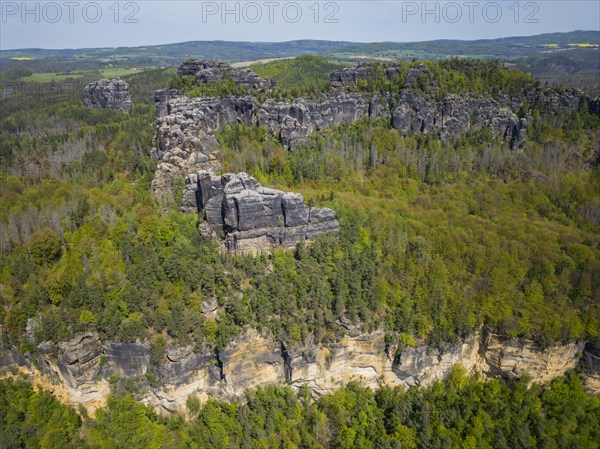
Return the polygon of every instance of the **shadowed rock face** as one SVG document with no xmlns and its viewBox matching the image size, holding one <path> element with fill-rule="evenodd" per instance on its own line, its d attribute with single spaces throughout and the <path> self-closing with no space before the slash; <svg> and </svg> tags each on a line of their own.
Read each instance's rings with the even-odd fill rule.
<svg viewBox="0 0 600 449">
<path fill-rule="evenodd" d="M 495 136 L 503 139 L 515 148 L 522 148 L 525 142 L 527 121 L 516 116 L 511 109 L 492 99 L 451 96 L 442 101 L 424 97 L 410 89 L 403 92 L 398 100 L 390 95 L 369 95 L 342 91 L 313 99 L 302 98 L 280 101 L 269 99 L 261 103 L 252 95 L 217 98 L 191 98 L 176 95 L 175 91 L 158 91 L 155 96 L 159 116 L 157 120 L 157 130 L 154 140 L 153 156 L 159 161 L 153 186 L 156 193 L 169 189 L 172 179 L 202 170 L 215 170 L 220 160 L 214 132 L 225 125 L 242 124 L 249 126 L 264 126 L 288 148 L 292 149 L 314 132 L 323 130 L 335 125 L 353 123 L 364 117 L 389 119 L 393 127 L 403 134 L 414 133 L 440 133 L 442 139 L 465 134 L 470 130 L 489 126 Z"/>
<path fill-rule="evenodd" d="M 104 79 L 88 84 L 84 89 L 84 103 L 89 107 L 96 108 L 111 109 L 127 111 L 131 108 L 132 104 L 129 92 L 129 84 L 117 77 L 112 80 Z"/>
<path fill-rule="evenodd" d="M 334 88 L 342 88 L 353 87 L 357 85 L 359 81 L 366 81 L 375 76 L 375 70 L 372 65 L 364 64 L 359 64 L 354 67 L 333 71 L 330 75 L 330 85 Z"/>
<path fill-rule="evenodd" d="M 330 75 L 330 84 L 332 88 L 339 89 L 344 89 L 356 87 L 362 81 L 368 81 L 376 76 L 376 70 L 374 66 L 366 63 L 362 63 L 352 67 L 334 71 Z M 406 75 L 404 82 L 404 87 L 416 87 L 421 75 L 425 75 L 426 84 L 429 89 L 436 87 L 436 83 L 427 66 L 421 63 L 419 66 L 411 68 Z M 382 69 L 382 74 L 389 80 L 401 77 L 401 71 L 400 67 L 396 62 L 392 62 Z"/>
<path fill-rule="evenodd" d="M 525 145 L 527 120 L 518 118 L 512 111 L 521 107 L 507 98 L 496 99 L 465 96 L 449 96 L 442 100 L 436 100 L 432 95 L 424 93 L 418 85 L 424 82 L 429 90 L 436 90 L 437 83 L 425 65 L 410 69 L 403 82 L 404 87 L 398 95 L 349 92 L 348 88 L 354 86 L 361 80 L 367 80 L 375 75 L 374 67 L 366 65 L 360 65 L 354 68 L 333 72 L 330 85 L 338 90 L 315 98 L 301 98 L 279 101 L 272 98 L 260 103 L 252 94 L 242 96 L 189 98 L 171 90 L 156 91 L 155 98 L 157 109 L 157 130 L 153 144 L 153 155 L 159 162 L 153 186 L 158 195 L 169 190 L 172 179 L 203 170 L 215 170 L 220 160 L 214 132 L 225 125 L 242 124 L 249 126 L 264 126 L 288 148 L 292 149 L 314 132 L 339 124 L 351 124 L 362 118 L 387 118 L 401 134 L 415 133 L 439 133 L 442 139 L 459 135 L 488 126 L 496 137 L 502 138 L 515 149 L 521 149 Z M 198 84 L 214 82 L 231 76 L 237 84 L 249 89 L 263 89 L 266 83 L 250 72 L 236 70 L 221 62 L 192 60 L 183 64 L 177 72 L 181 75 L 195 76 Z M 402 76 L 398 67 L 392 64 L 384 72 L 389 79 Z M 561 105 L 562 99 L 554 99 Z"/>
<path fill-rule="evenodd" d="M 339 231 L 339 224 L 334 211 L 327 208 L 311 208 L 305 205 L 301 194 L 285 192 L 264 187 L 246 173 L 215 175 L 207 170 L 188 176 L 182 202 L 185 211 L 205 211 L 206 223 L 208 227 L 200 225 L 203 235 L 222 240 L 225 249 L 232 252 L 255 253 L 269 250 L 275 246 L 292 248 L 301 241 L 314 239 L 317 235 Z"/>
</svg>

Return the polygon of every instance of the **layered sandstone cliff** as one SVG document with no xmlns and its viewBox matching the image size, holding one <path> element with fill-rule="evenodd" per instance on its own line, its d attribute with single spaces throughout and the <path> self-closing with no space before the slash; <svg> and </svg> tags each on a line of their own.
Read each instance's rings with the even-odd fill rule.
<svg viewBox="0 0 600 449">
<path fill-rule="evenodd" d="M 489 127 L 494 136 L 504 140 L 515 149 L 522 149 L 525 143 L 527 121 L 518 117 L 514 111 L 518 106 L 505 97 L 495 99 L 484 97 L 451 95 L 441 100 L 435 98 L 435 81 L 425 65 L 410 70 L 403 83 L 403 87 L 397 94 L 356 92 L 349 88 L 358 80 L 374 76 L 372 67 L 362 66 L 332 74 L 331 85 L 335 90 L 310 98 L 297 98 L 293 100 L 277 100 L 272 98 L 259 102 L 252 90 L 271 90 L 273 81 L 261 80 L 251 72 L 235 70 L 225 64 L 205 61 L 188 61 L 179 68 L 179 75 L 194 76 L 198 84 L 216 82 L 228 77 L 247 90 L 248 95 L 237 96 L 189 98 L 172 89 L 157 91 L 155 97 L 157 108 L 157 129 L 153 146 L 153 155 L 159 162 L 153 186 L 159 195 L 169 191 L 172 180 L 205 169 L 214 170 L 220 159 L 214 132 L 225 125 L 242 124 L 249 126 L 263 126 L 285 146 L 292 149 L 314 132 L 320 131 L 335 125 L 353 123 L 362 118 L 384 118 L 390 120 L 391 125 L 402 133 L 438 133 L 442 139 L 465 134 L 469 131 Z M 432 92 L 423 92 L 417 85 L 417 78 L 426 73 Z M 385 73 L 390 78 L 402 76 L 392 65 Z"/>
<path fill-rule="evenodd" d="M 192 395 L 204 400 L 210 397 L 230 399 L 242 396 L 246 389 L 273 383 L 286 383 L 297 389 L 306 384 L 314 394 L 330 393 L 352 380 L 375 388 L 382 385 L 426 385 L 447 375 L 454 364 L 461 364 L 470 372 L 478 372 L 485 375 L 515 378 L 527 375 L 534 382 L 546 382 L 561 375 L 577 366 L 584 347 L 583 343 L 574 343 L 542 349 L 530 341 L 476 335 L 457 343 L 435 348 L 425 346 L 397 348 L 386 344 L 384 333 L 379 331 L 369 334 L 356 332 L 332 343 L 320 344 L 287 344 L 248 328 L 243 335 L 219 352 L 195 352 L 192 346 L 168 349 L 160 362 L 152 361 L 149 345 L 142 343 L 103 343 L 95 333 L 85 334 L 51 349 L 50 345 L 40 345 L 36 355 L 30 354 L 24 357 L 13 351 L 3 350 L 0 359 L 0 367 L 5 373 L 19 370 L 29 375 L 37 383 L 54 390 L 65 402 L 84 405 L 91 411 L 104 404 L 110 391 L 109 384 L 119 378 L 137 379 L 139 399 L 164 412 L 185 412 L 187 398 Z"/>
<path fill-rule="evenodd" d="M 330 83 L 332 90 L 312 98 L 297 98 L 293 100 L 278 100 L 271 98 L 261 101 L 252 92 L 257 90 L 268 91 L 274 86 L 271 80 L 262 80 L 250 71 L 238 71 L 225 64 L 212 61 L 188 61 L 179 68 L 180 75 L 194 76 L 199 85 L 230 78 L 247 91 L 249 95 L 189 98 L 172 89 L 157 91 L 155 97 L 157 108 L 157 126 L 153 146 L 153 155 L 159 162 L 153 186 L 158 195 L 168 195 L 172 180 L 203 170 L 215 170 L 219 167 L 220 155 L 214 133 L 223 126 L 237 124 L 252 126 L 263 126 L 287 148 L 293 149 L 311 134 L 336 125 L 353 123 L 363 118 L 382 118 L 390 121 L 391 126 L 403 134 L 436 134 L 443 140 L 487 127 L 495 138 L 503 140 L 513 149 L 522 150 L 526 144 L 528 118 L 516 115 L 525 105 L 532 104 L 549 113 L 556 114 L 578 108 L 581 102 L 590 101 L 590 111 L 595 111 L 597 103 L 584 96 L 582 92 L 574 89 L 563 91 L 533 87 L 521 96 L 513 97 L 500 93 L 492 97 L 474 93 L 453 94 L 440 98 L 438 82 L 425 64 L 411 68 L 405 76 L 393 62 L 384 69 L 384 76 L 389 80 L 399 79 L 397 92 L 373 93 L 356 91 L 359 84 L 376 76 L 375 67 L 364 64 L 332 73 Z"/>
</svg>

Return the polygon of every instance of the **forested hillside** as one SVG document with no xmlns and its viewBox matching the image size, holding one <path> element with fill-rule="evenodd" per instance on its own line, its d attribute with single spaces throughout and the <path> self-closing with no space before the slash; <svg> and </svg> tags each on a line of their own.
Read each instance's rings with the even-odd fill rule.
<svg viewBox="0 0 600 449">
<path fill-rule="evenodd" d="M 475 377 L 467 377 L 461 368 L 455 368 L 446 382 L 438 382 L 428 388 L 398 389 L 382 388 L 375 392 L 353 383 L 333 394 L 312 400 L 306 390 L 297 394 L 288 387 L 266 387 L 248 393 L 244 403 L 225 403 L 212 400 L 201 406 L 197 400 L 188 400 L 190 421 L 186 422 L 180 417 L 162 418 L 135 400 L 132 394 L 124 392 L 110 398 L 107 408 L 99 410 L 95 418 L 81 420 L 74 410 L 58 403 L 49 393 L 36 391 L 24 382 L 0 381 L 0 446 L 7 447 L 144 449 L 153 448 L 318 448 L 492 448 L 496 449 L 545 448 L 597 448 L 600 437 L 600 400 L 585 393 L 578 377 L 574 375 L 559 379 L 544 388 L 538 386 L 528 389 L 525 381 L 510 385 L 498 378 L 485 382 Z"/>
<path fill-rule="evenodd" d="M 568 112 L 526 102 L 518 114 L 529 121 L 525 149 L 516 151 L 486 128 L 442 141 L 438 133 L 401 135 L 387 119 L 367 119 L 317 132 L 290 151 L 263 127 L 229 126 L 216 133 L 224 171 L 246 171 L 266 186 L 302 192 L 309 205 L 327 206 L 337 211 L 341 230 L 290 251 L 278 250 L 257 257 L 225 254 L 198 233 L 199 216 L 179 211 L 184 179 L 180 179 L 173 202 L 159 205 L 150 188 L 157 162 L 149 156 L 155 129 L 154 89 L 187 86 L 163 69 L 123 77 L 130 83 L 134 105 L 130 113 L 86 108 L 80 99 L 57 94 L 3 99 L 0 126 L 1 183 L 0 188 L 0 337 L 2 346 L 33 357 L 42 342 L 52 348 L 82 332 L 96 332 L 104 342 L 149 342 L 152 364 L 158 366 L 169 348 L 187 345 L 206 353 L 219 352 L 251 326 L 289 346 L 312 342 L 335 342 L 350 329 L 385 332 L 386 345 L 401 347 L 421 345 L 440 346 L 480 332 L 531 340 L 540 346 L 586 340 L 590 348 L 600 345 L 600 117 L 587 100 Z M 110 380 L 114 395 L 93 420 L 57 403 L 48 393 L 37 392 L 19 381 L 0 383 L 0 445 L 11 447 L 171 447 L 442 448 L 599 447 L 599 400 L 586 394 L 577 375 L 560 378 L 548 386 L 527 388 L 527 378 L 515 383 L 473 378 L 456 368 L 448 381 L 430 387 L 372 391 L 354 383 L 334 394 L 317 398 L 282 387 L 258 388 L 239 403 L 188 400 L 189 422 L 176 415 L 164 419 L 136 401 L 135 381 Z M 450 61 L 426 63 L 439 82 L 433 95 L 506 93 L 517 96 L 540 85 L 527 74 L 494 63 Z M 327 91 L 328 72 L 337 66 L 322 58 L 306 57 L 263 65 L 261 74 L 281 78 L 280 89 L 266 95 L 283 97 Z M 355 86 L 357 92 L 396 94 L 401 85 L 378 78 Z M 217 95 L 235 94 L 219 83 Z M 428 89 L 427 80 L 417 80 L 417 88 Z M 216 304 L 214 313 L 205 313 L 208 304 Z M 398 66 L 407 73 L 412 63 Z"/>
<path fill-rule="evenodd" d="M 219 133 L 225 171 L 245 170 L 264 184 L 300 190 L 311 204 L 327 205 L 338 211 L 342 228 L 339 238 L 325 237 L 310 246 L 253 258 L 220 254 L 213 243 L 199 238 L 195 217 L 177 211 L 176 200 L 169 210 L 159 210 L 148 188 L 156 163 L 147 155 L 153 132 L 150 87 L 168 83 L 163 71 L 130 77 L 137 104 L 131 113 L 86 109 L 77 101 L 60 102 L 14 113 L 2 121 L 2 155 L 5 168 L 1 234 L 2 257 L 3 343 L 31 349 L 31 342 L 64 340 L 85 329 L 97 329 L 106 340 L 127 341 L 146 339 L 196 344 L 198 348 L 223 346 L 251 323 L 285 341 L 332 340 L 345 331 L 339 322 L 348 320 L 366 330 L 385 328 L 391 341 L 442 343 L 469 335 L 481 327 L 508 336 L 533 338 L 543 344 L 597 338 L 600 284 L 598 256 L 600 204 L 599 171 L 597 167 L 599 118 L 582 105 L 579 110 L 555 114 L 531 107 L 530 137 L 524 152 L 510 150 L 504 142 L 494 140 L 486 130 L 442 142 L 434 135 L 401 135 L 385 121 L 366 120 L 316 134 L 290 154 L 262 128 L 231 127 Z M 504 69 L 491 65 L 477 69 L 477 79 L 461 80 L 460 72 L 453 72 L 452 61 L 433 66 L 448 92 L 458 89 L 521 89 L 528 78 L 515 73 L 494 81 Z M 307 58 L 306 76 L 297 77 L 293 88 L 302 89 L 307 79 L 315 79 L 315 60 Z M 218 318 L 208 318 L 201 312 L 202 303 L 215 299 L 220 305 Z M 376 82 L 366 89 L 394 89 Z M 25 338 L 26 325 L 33 340 Z"/>
</svg>

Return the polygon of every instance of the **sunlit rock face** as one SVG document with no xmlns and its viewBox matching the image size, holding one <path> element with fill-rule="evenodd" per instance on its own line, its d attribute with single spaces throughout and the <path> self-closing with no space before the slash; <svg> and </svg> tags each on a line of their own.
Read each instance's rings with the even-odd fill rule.
<svg viewBox="0 0 600 449">
<path fill-rule="evenodd" d="M 527 340 L 502 338 L 494 335 L 483 336 L 476 334 L 461 341 L 436 347 L 425 346 L 399 347 L 387 344 L 384 331 L 366 333 L 356 329 L 332 343 L 285 343 L 248 327 L 245 332 L 219 351 L 199 351 L 190 346 L 168 348 L 160 361 L 152 359 L 149 345 L 141 342 L 127 343 L 102 342 L 96 333 L 83 334 L 68 342 L 60 343 L 54 347 L 48 344 L 39 345 L 37 354 L 24 356 L 13 350 L 0 349 L 0 375 L 22 371 L 36 384 L 52 390 L 64 402 L 76 405 L 81 404 L 91 412 L 105 404 L 110 392 L 109 383 L 115 379 L 129 379 L 136 382 L 138 399 L 164 413 L 177 412 L 186 413 L 186 400 L 192 395 L 203 401 L 211 397 L 228 400 L 243 397 L 247 389 L 265 385 L 286 383 L 297 389 L 305 385 L 316 395 L 331 393 L 353 380 L 370 387 L 427 385 L 436 380 L 444 379 L 456 363 L 464 366 L 468 372 L 477 372 L 487 376 L 501 376 L 507 378 L 529 377 L 532 382 L 541 383 L 549 381 L 578 366 L 581 358 L 590 391 L 597 393 L 599 363 L 596 353 L 585 350 L 583 342 L 542 348 Z"/>
<path fill-rule="evenodd" d="M 256 180 L 243 172 L 235 174 L 229 173 L 218 176 L 209 171 L 202 171 L 187 177 L 182 203 L 183 209 L 190 212 L 197 210 L 206 220 L 200 227 L 204 236 L 218 239 L 227 251 L 239 253 L 255 253 L 267 251 L 274 247 L 292 248 L 302 241 L 309 241 L 322 234 L 338 232 L 339 225 L 335 211 L 327 208 L 307 207 L 301 194 L 282 191 L 261 186 Z"/>
</svg>

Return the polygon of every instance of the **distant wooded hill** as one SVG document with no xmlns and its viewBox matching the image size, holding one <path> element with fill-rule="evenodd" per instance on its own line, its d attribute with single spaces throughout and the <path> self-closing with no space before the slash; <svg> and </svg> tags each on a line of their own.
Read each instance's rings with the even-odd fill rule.
<svg viewBox="0 0 600 449">
<path fill-rule="evenodd" d="M 150 67 L 179 65 L 181 61 L 190 57 L 211 58 L 234 62 L 295 56 L 303 54 L 322 54 L 334 59 L 348 62 L 358 58 L 388 58 L 404 60 L 421 59 L 442 59 L 455 56 L 485 59 L 502 59 L 513 63 L 540 78 L 555 81 L 580 81 L 585 85 L 594 86 L 600 66 L 600 33 L 596 31 L 575 31 L 566 33 L 553 33 L 534 36 L 467 41 L 447 40 L 401 43 L 392 42 L 362 43 L 338 41 L 300 40 L 284 42 L 253 42 L 197 41 L 141 47 L 130 47 L 50 50 L 42 49 L 25 49 L 0 51 L 4 80 L 17 78 L 35 73 L 54 72 L 67 73 L 71 71 L 100 70 L 112 67 Z"/>
</svg>

